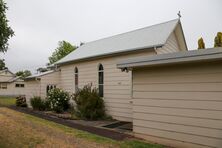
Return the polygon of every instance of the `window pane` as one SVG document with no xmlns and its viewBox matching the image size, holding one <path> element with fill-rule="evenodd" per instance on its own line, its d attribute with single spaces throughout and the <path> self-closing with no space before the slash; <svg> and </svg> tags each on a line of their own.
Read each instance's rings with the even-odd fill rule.
<svg viewBox="0 0 222 148">
<path fill-rule="evenodd" d="M 99 84 L 103 84 L 103 72 L 99 72 Z"/>
<path fill-rule="evenodd" d="M 7 89 L 7 84 L 6 83 L 2 83 L 1 86 L 2 89 Z"/>
<path fill-rule="evenodd" d="M 78 85 L 78 74 L 75 74 L 75 85 Z"/>
<path fill-rule="evenodd" d="M 99 71 L 103 70 L 103 67 L 101 63 L 99 66 Z"/>
<path fill-rule="evenodd" d="M 51 86 L 47 85 L 46 92 L 48 93 L 50 89 L 50 87 Z"/>
<path fill-rule="evenodd" d="M 103 97 L 103 85 L 99 85 L 99 96 L 102 97 Z"/>
<path fill-rule="evenodd" d="M 75 73 L 78 73 L 78 69 L 79 68 L 75 67 Z"/>
</svg>

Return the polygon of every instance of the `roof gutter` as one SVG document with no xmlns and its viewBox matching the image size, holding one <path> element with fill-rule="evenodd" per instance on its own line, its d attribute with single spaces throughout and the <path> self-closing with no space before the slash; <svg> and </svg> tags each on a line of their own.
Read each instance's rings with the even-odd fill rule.
<svg viewBox="0 0 222 148">
<path fill-rule="evenodd" d="M 180 53 L 176 56 L 174 56 L 174 54 L 159 55 L 148 58 L 142 59 L 137 59 L 129 61 L 127 61 L 117 64 L 117 68 L 122 69 L 122 71 L 125 71 L 132 70 L 132 68 L 147 67 L 163 66 L 168 65 L 182 64 L 203 62 L 222 61 L 222 48 L 220 49 L 214 49 L 216 50 L 210 49 L 205 49 L 207 53 L 200 54 L 196 54 L 201 51 L 194 51 L 197 53 L 193 54 L 188 55 L 190 54 L 188 53 L 195 53 L 192 51 L 186 51 L 187 55 L 182 55 L 182 53 Z"/>
</svg>

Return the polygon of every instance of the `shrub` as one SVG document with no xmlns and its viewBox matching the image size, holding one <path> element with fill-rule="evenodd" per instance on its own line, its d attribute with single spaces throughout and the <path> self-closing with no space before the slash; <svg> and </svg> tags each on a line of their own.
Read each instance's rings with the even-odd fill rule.
<svg viewBox="0 0 222 148">
<path fill-rule="evenodd" d="M 16 106 L 21 107 L 27 107 L 26 99 L 25 96 L 19 96 L 17 97 L 16 98 Z"/>
<path fill-rule="evenodd" d="M 59 113 L 60 113 L 67 110 L 69 107 L 69 96 L 68 92 L 66 92 L 58 88 L 54 88 L 56 89 L 53 89 L 48 92 L 46 100 L 47 100 L 49 104 L 51 109 L 56 112 Z"/>
<path fill-rule="evenodd" d="M 36 96 L 34 96 L 34 97 L 30 99 L 31 106 L 32 106 L 34 110 L 38 110 L 42 111 L 46 110 L 47 106 L 46 105 L 46 101 L 41 99 L 40 97 Z"/>
<path fill-rule="evenodd" d="M 84 89 L 79 89 L 74 95 L 73 93 L 73 98 L 72 98 L 75 102 L 76 103 L 75 114 L 80 118 L 91 120 L 95 120 L 100 119 L 105 117 L 105 108 L 103 99 L 99 96 L 98 89 L 94 88 L 91 88 L 91 85 L 87 85 L 82 88 Z"/>
</svg>

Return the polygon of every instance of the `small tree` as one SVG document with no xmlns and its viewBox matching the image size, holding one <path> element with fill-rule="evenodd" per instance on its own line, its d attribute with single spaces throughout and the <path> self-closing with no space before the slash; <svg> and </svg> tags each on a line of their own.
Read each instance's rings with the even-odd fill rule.
<svg viewBox="0 0 222 148">
<path fill-rule="evenodd" d="M 26 71 L 20 71 L 16 72 L 16 76 L 21 76 L 23 78 L 30 76 L 31 76 L 31 72 L 28 70 L 24 70 Z"/>
<path fill-rule="evenodd" d="M 198 41 L 198 49 L 205 49 L 205 44 L 203 38 L 201 37 Z"/>
<path fill-rule="evenodd" d="M 6 69 L 4 59 L 0 59 L 0 70 L 2 70 Z"/>
<path fill-rule="evenodd" d="M 73 51 L 78 47 L 74 46 L 68 42 L 66 41 L 60 41 L 58 44 L 58 46 L 52 54 L 48 59 L 49 59 L 49 61 L 48 65 L 52 64 L 56 62 L 64 57 Z"/>
<path fill-rule="evenodd" d="M 217 35 L 214 40 L 214 47 L 222 47 L 222 32 L 218 32 Z"/>
</svg>

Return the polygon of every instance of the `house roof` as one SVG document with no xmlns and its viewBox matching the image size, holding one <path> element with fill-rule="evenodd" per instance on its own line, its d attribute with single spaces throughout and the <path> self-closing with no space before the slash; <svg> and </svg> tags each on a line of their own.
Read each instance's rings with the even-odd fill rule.
<svg viewBox="0 0 222 148">
<path fill-rule="evenodd" d="M 38 78 L 45 75 L 55 72 L 54 70 L 50 70 L 45 72 L 34 74 L 25 78 L 25 80 L 31 79 Z"/>
<path fill-rule="evenodd" d="M 20 77 L 22 76 L 18 76 L 13 78 L 9 80 L 8 81 L 8 82 L 21 81 L 25 81 Z"/>
<path fill-rule="evenodd" d="M 2 83 L 11 83 L 17 81 L 23 82 L 24 80 L 20 78 L 22 77 L 18 76 L 16 77 L 14 77 L 8 80 L 4 81 L 0 81 Z"/>
<path fill-rule="evenodd" d="M 199 62 L 211 61 L 222 60 L 222 48 L 220 47 L 221 48 L 216 48 L 197 50 L 183 51 L 175 53 L 163 54 L 150 56 L 145 58 L 137 58 L 129 60 L 125 60 L 117 64 L 117 67 L 122 69 L 125 68 L 130 68 L 147 67 L 151 67 L 163 65 L 178 64 L 184 63 Z"/>
<path fill-rule="evenodd" d="M 69 62 L 75 61 L 102 56 L 114 54 L 124 52 L 134 51 L 134 50 L 150 48 L 163 46 L 166 42 L 171 33 L 172 33 L 176 26 L 180 21 L 179 19 L 175 19 L 170 21 L 155 25 L 143 28 L 128 32 L 120 34 L 102 39 L 86 43 L 78 48 L 62 59 L 55 63 L 56 64 L 61 64 Z"/>
<path fill-rule="evenodd" d="M 3 69 L 5 70 L 0 70 L 0 74 L 6 72 L 8 72 L 12 74 L 12 75 L 16 75 L 8 69 Z"/>
</svg>

